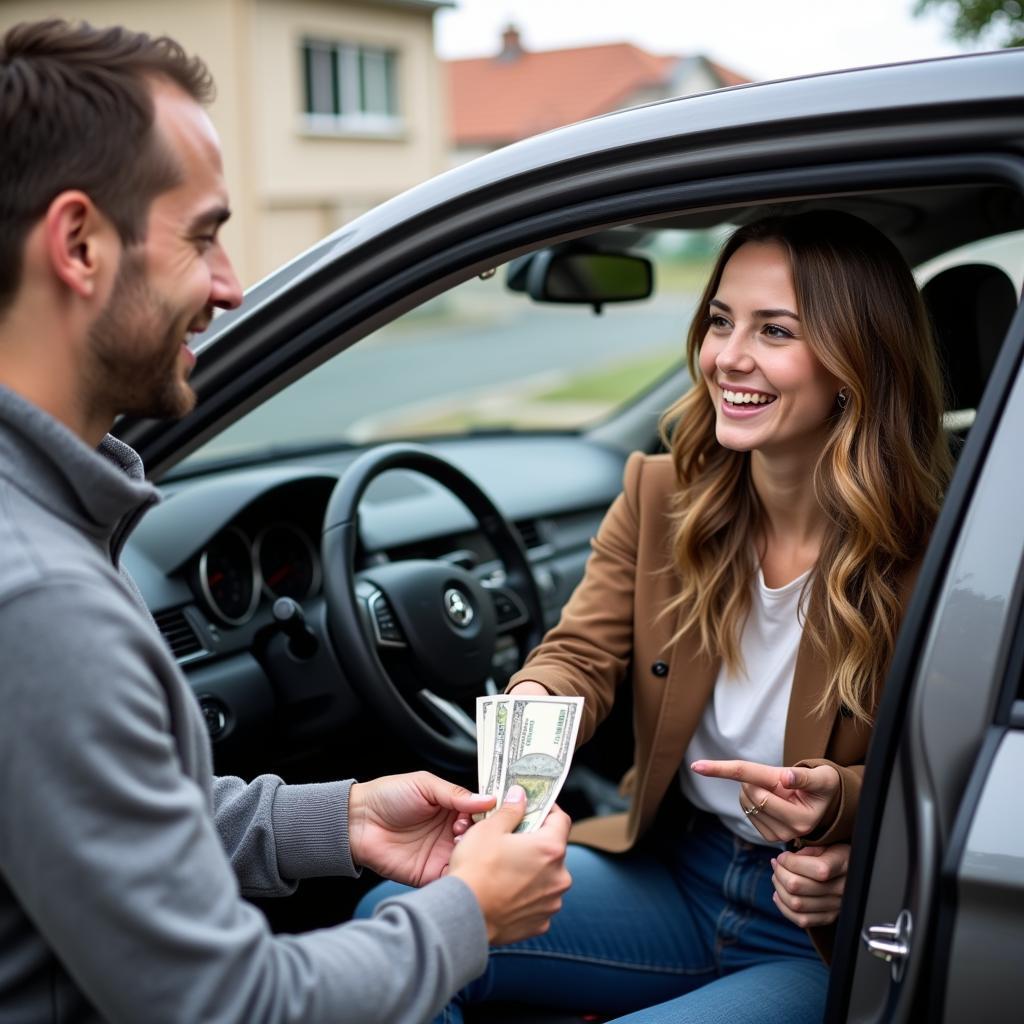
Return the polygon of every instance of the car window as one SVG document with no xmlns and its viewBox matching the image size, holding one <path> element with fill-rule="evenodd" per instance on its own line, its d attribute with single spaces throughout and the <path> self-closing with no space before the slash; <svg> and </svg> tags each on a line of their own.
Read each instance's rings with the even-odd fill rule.
<svg viewBox="0 0 1024 1024">
<path fill-rule="evenodd" d="M 192 455 L 182 469 L 219 458 L 256 456 L 272 447 L 292 448 L 327 443 L 366 443 L 379 440 L 491 431 L 580 430 L 609 417 L 681 363 L 688 321 L 722 238 L 729 227 L 703 231 L 668 229 L 629 233 L 624 248 L 647 256 L 654 264 L 654 291 L 649 299 L 606 304 L 599 315 L 589 306 L 538 302 L 508 287 L 508 264 L 491 275 L 469 280 L 421 305 L 341 353 L 260 406 Z"/>
</svg>

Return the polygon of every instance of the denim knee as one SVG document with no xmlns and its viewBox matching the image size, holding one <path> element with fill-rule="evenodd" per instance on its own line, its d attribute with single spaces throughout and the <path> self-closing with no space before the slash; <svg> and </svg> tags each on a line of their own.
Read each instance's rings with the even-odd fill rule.
<svg viewBox="0 0 1024 1024">
<path fill-rule="evenodd" d="M 363 919 L 372 917 L 378 905 L 383 901 L 410 891 L 409 887 L 392 881 L 384 881 L 375 886 L 362 897 L 356 907 L 353 915 L 354 919 Z"/>
</svg>

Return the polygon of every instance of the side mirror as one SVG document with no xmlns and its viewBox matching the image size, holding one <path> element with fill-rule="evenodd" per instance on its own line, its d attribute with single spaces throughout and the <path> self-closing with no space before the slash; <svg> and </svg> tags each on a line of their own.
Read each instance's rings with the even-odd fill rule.
<svg viewBox="0 0 1024 1024">
<path fill-rule="evenodd" d="M 637 254 L 551 248 L 519 257 L 508 265 L 506 284 L 510 290 L 525 292 L 536 302 L 582 304 L 591 305 L 599 314 L 604 303 L 642 300 L 649 297 L 653 290 L 653 266 L 650 260 Z"/>
</svg>

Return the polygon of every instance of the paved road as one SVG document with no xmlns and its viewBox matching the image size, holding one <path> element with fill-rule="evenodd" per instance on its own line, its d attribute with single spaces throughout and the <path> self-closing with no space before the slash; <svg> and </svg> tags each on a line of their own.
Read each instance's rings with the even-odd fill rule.
<svg viewBox="0 0 1024 1024">
<path fill-rule="evenodd" d="M 472 282 L 457 296 L 444 297 L 387 327 L 334 358 L 231 427 L 196 455 L 202 459 L 273 445 L 350 437 L 354 425 L 359 441 L 390 416 L 407 417 L 411 409 L 438 409 L 464 400 L 477 403 L 517 387 L 548 389 L 561 379 L 650 354 L 683 350 L 693 295 L 662 295 L 648 302 L 610 306 L 599 317 L 587 308 L 532 304 L 523 297 L 485 291 L 490 282 Z"/>
</svg>

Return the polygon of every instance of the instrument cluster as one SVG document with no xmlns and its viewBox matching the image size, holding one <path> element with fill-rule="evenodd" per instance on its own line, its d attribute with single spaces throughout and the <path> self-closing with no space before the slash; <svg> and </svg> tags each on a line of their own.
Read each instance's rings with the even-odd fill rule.
<svg viewBox="0 0 1024 1024">
<path fill-rule="evenodd" d="M 194 585 L 206 610 L 221 623 L 228 626 L 242 626 L 253 617 L 263 598 L 270 600 L 287 596 L 301 603 L 319 591 L 322 577 L 319 554 L 307 531 L 297 524 L 278 520 L 251 533 L 236 525 L 228 526 L 216 535 L 201 551 L 195 564 Z"/>
</svg>

